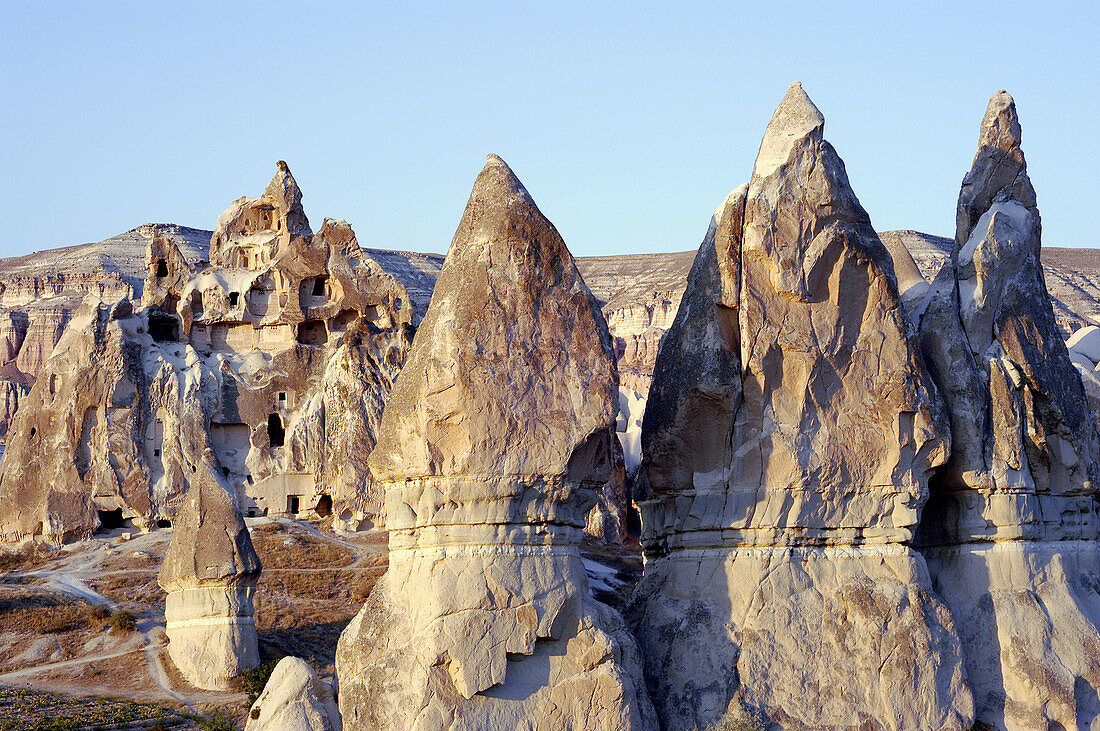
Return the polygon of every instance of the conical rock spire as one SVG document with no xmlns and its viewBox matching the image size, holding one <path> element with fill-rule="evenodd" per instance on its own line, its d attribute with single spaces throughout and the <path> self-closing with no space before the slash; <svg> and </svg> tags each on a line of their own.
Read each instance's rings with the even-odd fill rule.
<svg viewBox="0 0 1100 731">
<path fill-rule="evenodd" d="M 675 322 L 662 341 L 643 425 L 641 514 L 647 567 L 626 613 L 644 650 L 649 690 L 665 729 L 693 729 L 712 724 L 733 702 L 761 710 L 776 725 L 813 728 L 872 722 L 890 728 L 966 728 L 972 719 L 972 700 L 964 680 L 959 647 L 945 607 L 935 598 L 922 557 L 906 545 L 926 499 L 929 476 L 946 456 L 948 437 L 942 404 L 926 372 L 900 300 L 891 259 L 848 182 L 842 161 L 824 137 L 824 118 L 796 83 L 789 90 L 768 126 L 749 186 L 729 198 L 700 248 Z"/>
<path fill-rule="evenodd" d="M 424 728 L 654 728 L 653 710 L 642 684 L 637 646 L 617 613 L 589 598 L 587 578 L 577 547 L 587 516 L 611 473 L 618 381 L 607 326 L 560 236 L 507 165 L 491 154 L 477 179 L 406 362 L 384 411 L 380 438 L 370 458 L 371 473 L 385 485 L 390 566 L 363 609 L 341 637 L 336 660 L 341 714 L 347 728 L 395 729 Z M 514 662 L 509 656 L 531 656 L 531 662 Z"/>
<path fill-rule="evenodd" d="M 168 593 L 166 600 L 166 633 L 170 641 L 169 652 L 174 663 L 193 685 L 206 689 L 228 689 L 232 678 L 260 663 L 254 619 L 253 595 L 262 567 L 230 489 L 220 477 L 220 471 L 213 452 L 208 447 L 203 454 L 200 472 L 194 476 L 175 517 L 173 537 L 157 581 Z"/>
<path fill-rule="evenodd" d="M 959 194 L 955 251 L 933 283 L 933 296 L 919 324 L 927 358 L 951 413 L 954 448 L 948 468 L 937 482 L 922 520 L 919 538 L 936 584 L 952 611 L 964 645 L 969 680 L 978 706 L 978 721 L 996 728 L 1088 728 L 1100 715 L 1095 699 L 1100 688 L 1100 619 L 1095 602 L 1098 564 L 1096 491 L 1100 481 L 1100 443 L 1080 379 L 1071 362 L 1055 319 L 1041 266 L 1040 220 L 1020 143 L 1021 133 L 1012 97 L 1002 91 L 993 95 L 979 131 L 979 148 Z"/>
</svg>

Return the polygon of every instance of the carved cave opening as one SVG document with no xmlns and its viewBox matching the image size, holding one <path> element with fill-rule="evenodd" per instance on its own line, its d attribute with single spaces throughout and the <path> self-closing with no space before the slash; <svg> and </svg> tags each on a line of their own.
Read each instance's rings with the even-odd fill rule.
<svg viewBox="0 0 1100 731">
<path fill-rule="evenodd" d="M 123 527 L 128 522 L 123 519 L 122 510 L 123 509 L 119 508 L 114 510 L 98 510 L 97 514 L 100 524 L 99 530 L 107 531 Z"/>
<path fill-rule="evenodd" d="M 268 418 L 267 429 L 271 448 L 284 446 L 285 434 L 285 429 L 280 415 L 276 413 L 271 413 Z"/>
<path fill-rule="evenodd" d="M 322 494 L 315 508 L 315 511 L 319 517 L 328 517 L 332 512 L 332 500 L 330 495 Z"/>
<path fill-rule="evenodd" d="M 307 320 L 299 324 L 298 329 L 298 342 L 305 345 L 324 345 L 328 339 L 327 329 L 323 320 Z"/>
<path fill-rule="evenodd" d="M 157 342 L 174 342 L 180 340 L 180 324 L 177 318 L 167 314 L 158 312 L 154 312 L 149 314 L 149 335 Z"/>
<path fill-rule="evenodd" d="M 155 273 L 155 277 L 160 278 L 167 277 L 169 272 L 166 261 L 162 259 L 158 259 L 156 262 Z"/>
</svg>

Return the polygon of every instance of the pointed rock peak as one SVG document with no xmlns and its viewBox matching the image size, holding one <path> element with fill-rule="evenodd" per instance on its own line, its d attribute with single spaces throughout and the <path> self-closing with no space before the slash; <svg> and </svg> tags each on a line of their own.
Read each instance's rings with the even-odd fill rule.
<svg viewBox="0 0 1100 731">
<path fill-rule="evenodd" d="M 824 117 L 805 92 L 799 82 L 794 82 L 789 88 L 784 98 L 776 110 L 768 126 L 759 150 L 753 176 L 768 177 L 789 158 L 791 151 L 799 141 L 812 136 L 821 137 L 825 121 Z"/>
<path fill-rule="evenodd" d="M 280 203 L 286 203 L 284 210 L 288 211 L 296 206 L 300 208 L 302 193 L 286 162 L 279 160 L 277 164 L 277 171 L 264 191 L 264 196 L 270 196 Z"/>
<path fill-rule="evenodd" d="M 541 249 L 549 248 L 564 251 L 564 244 L 553 226 L 540 211 L 528 191 L 509 166 L 498 156 L 490 154 L 475 182 L 463 216 L 451 245 L 448 256 L 480 258 L 486 246 L 491 248 L 535 245 Z"/>
<path fill-rule="evenodd" d="M 988 146 L 1003 150 L 1011 150 L 1020 146 L 1021 136 L 1021 130 L 1013 98 L 1004 90 L 1000 90 L 991 97 L 981 126 L 979 143 L 980 147 Z"/>
<path fill-rule="evenodd" d="M 202 462 L 193 478 L 175 517 L 173 539 L 165 558 L 159 579 L 161 586 L 169 591 L 188 585 L 237 583 L 258 576 L 261 567 L 231 489 L 224 481 L 213 450 L 206 448 L 203 453 Z"/>
<path fill-rule="evenodd" d="M 471 199 L 475 196 L 481 197 L 488 201 L 495 201 L 501 203 L 507 203 L 513 200 L 519 200 L 531 206 L 535 205 L 532 197 L 507 163 L 497 155 L 491 153 L 487 155 L 485 165 L 475 184 Z"/>
<path fill-rule="evenodd" d="M 956 253 L 965 245 L 979 219 L 998 201 L 1016 201 L 1037 215 L 1035 193 L 1027 173 L 1024 155 L 1020 146 L 1021 129 L 1013 99 L 1006 91 L 1000 90 L 991 97 L 980 128 L 978 149 L 971 169 L 963 179 L 957 208 L 956 231 Z"/>
</svg>

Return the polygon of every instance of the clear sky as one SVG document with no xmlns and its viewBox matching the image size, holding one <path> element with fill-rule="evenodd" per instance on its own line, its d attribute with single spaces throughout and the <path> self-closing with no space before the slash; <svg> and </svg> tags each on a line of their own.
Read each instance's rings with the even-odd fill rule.
<svg viewBox="0 0 1100 731">
<path fill-rule="evenodd" d="M 1094 3 L 843 2 L 783 3 L 501 2 L 375 3 L 263 2 L 4 2 L 0 19 L 0 196 L 6 221 L 0 232 L 0 256 L 103 239 L 149 221 L 213 228 L 219 213 L 236 197 L 260 195 L 280 158 L 288 162 L 304 193 L 304 205 L 315 229 L 327 217 L 348 219 L 364 246 L 445 253 L 485 154 L 494 151 L 508 161 L 577 256 L 694 249 L 725 194 L 748 178 L 766 124 L 790 82 L 798 79 L 827 118 L 826 134 L 846 163 L 850 180 L 878 230 L 906 228 L 950 236 L 959 184 L 975 153 L 978 127 L 990 93 L 1006 87 L 1017 100 L 1029 169 L 1038 194 L 1046 245 L 1097 246 L 1095 172 L 1099 167 L 1100 12 Z"/>
</svg>

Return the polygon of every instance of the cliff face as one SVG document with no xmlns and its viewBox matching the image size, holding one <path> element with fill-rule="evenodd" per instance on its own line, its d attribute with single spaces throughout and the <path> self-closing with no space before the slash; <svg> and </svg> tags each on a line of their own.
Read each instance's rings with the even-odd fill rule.
<svg viewBox="0 0 1100 731">
<path fill-rule="evenodd" d="M 196 264 L 206 258 L 210 232 L 168 224 L 147 224 L 101 242 L 38 252 L 24 256 L 0 260 L 0 400 L 0 440 L 6 440 L 9 424 L 21 400 L 32 386 L 68 324 L 86 296 L 91 295 L 103 302 L 140 298 L 146 273 L 145 252 L 148 243 L 156 236 L 166 237 L 176 244 L 190 263 Z"/>
<path fill-rule="evenodd" d="M 369 527 L 381 512 L 381 499 L 365 466 L 385 400 L 403 363 L 411 332 L 408 292 L 361 251 L 348 224 L 327 219 L 314 235 L 300 207 L 300 193 L 284 163 L 261 198 L 241 198 L 218 220 L 211 265 L 192 256 L 171 237 L 154 228 L 142 254 L 143 280 L 131 276 L 124 297 L 108 304 L 90 292 L 13 419 L 7 457 L 0 465 L 0 538 L 11 541 L 37 539 L 56 543 L 89 533 L 106 521 L 128 519 L 143 530 L 174 519 L 179 501 L 210 450 L 221 478 L 246 513 L 330 515 L 346 528 Z"/>
</svg>

